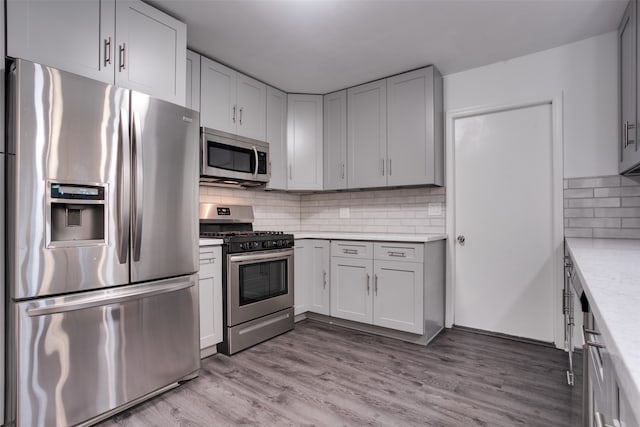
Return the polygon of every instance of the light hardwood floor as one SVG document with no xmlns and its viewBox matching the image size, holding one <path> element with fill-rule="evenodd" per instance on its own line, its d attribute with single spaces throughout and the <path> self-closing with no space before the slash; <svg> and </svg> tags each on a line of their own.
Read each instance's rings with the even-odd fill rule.
<svg viewBox="0 0 640 427">
<path fill-rule="evenodd" d="M 444 331 L 427 348 L 308 320 L 297 324 L 295 330 L 230 357 L 217 355 L 204 359 L 199 377 L 150 401 L 103 422 L 102 426 L 218 426 L 232 425 L 405 426 L 413 425 L 458 426 L 472 425 L 495 426 L 576 426 L 580 425 L 581 377 L 577 374 L 574 388 L 566 384 L 566 353 L 549 347 L 512 341 L 455 329 Z M 581 359 L 577 354 L 576 374 L 581 373 Z"/>
</svg>

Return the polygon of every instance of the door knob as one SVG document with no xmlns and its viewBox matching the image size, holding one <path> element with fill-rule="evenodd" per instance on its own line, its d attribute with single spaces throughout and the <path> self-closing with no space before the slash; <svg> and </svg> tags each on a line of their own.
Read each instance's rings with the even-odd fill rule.
<svg viewBox="0 0 640 427">
<path fill-rule="evenodd" d="M 465 236 L 463 235 L 458 235 L 457 238 L 457 240 L 460 245 L 464 245 L 465 243 Z"/>
</svg>

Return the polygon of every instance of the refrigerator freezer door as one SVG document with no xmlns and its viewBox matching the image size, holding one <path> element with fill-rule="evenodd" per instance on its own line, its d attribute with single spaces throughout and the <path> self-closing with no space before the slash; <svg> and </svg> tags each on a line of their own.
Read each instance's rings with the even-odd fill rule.
<svg viewBox="0 0 640 427">
<path fill-rule="evenodd" d="M 199 174 L 198 131 L 198 113 L 188 109 L 132 91 L 131 96 L 132 193 L 131 240 L 131 282 L 138 282 L 193 273 L 198 270 L 198 184 Z"/>
<path fill-rule="evenodd" d="M 88 292 L 67 296 L 27 301 L 15 305 L 15 314 L 20 334 L 16 337 L 15 356 L 19 362 L 17 376 L 17 426 L 69 426 L 94 418 L 182 379 L 193 377 L 199 368 L 199 350 L 197 274 L 140 285 Z"/>
<path fill-rule="evenodd" d="M 129 91 L 23 60 L 16 60 L 9 73 L 9 149 L 13 148 L 15 156 L 10 155 L 8 165 L 9 233 L 8 237 L 10 259 L 7 266 L 11 280 L 10 295 L 14 300 L 96 289 L 125 284 L 129 282 L 128 241 L 129 169 L 126 164 L 129 157 L 128 133 Z"/>
</svg>

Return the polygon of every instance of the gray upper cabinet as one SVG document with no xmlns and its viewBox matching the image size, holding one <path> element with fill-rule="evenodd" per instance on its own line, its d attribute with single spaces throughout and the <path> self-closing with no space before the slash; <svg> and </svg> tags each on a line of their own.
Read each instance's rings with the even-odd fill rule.
<svg viewBox="0 0 640 427">
<path fill-rule="evenodd" d="M 443 98 L 442 77 L 435 67 L 431 66 L 349 89 L 347 98 L 348 120 L 348 168 L 348 188 L 358 188 L 415 185 L 444 185 Z M 337 166 L 329 165 L 328 171 Z"/>
<path fill-rule="evenodd" d="M 186 70 L 184 66 L 186 57 L 186 25 L 164 13 L 138 0 L 107 0 L 61 1 L 22 0 L 7 2 L 7 44 L 9 56 L 30 60 L 108 83 L 132 89 L 182 105 L 185 101 Z"/>
<path fill-rule="evenodd" d="M 621 131 L 620 146 L 620 172 L 624 172 L 634 165 L 634 155 L 636 152 L 635 129 L 636 121 L 636 83 L 637 79 L 636 58 L 637 51 L 636 46 L 637 41 L 636 36 L 636 2 L 632 0 L 629 3 L 622 20 L 619 31 L 620 68 Z"/>
<path fill-rule="evenodd" d="M 323 184 L 323 99 L 321 95 L 289 94 L 287 103 L 288 113 L 287 150 L 288 174 L 287 189 L 292 190 L 322 190 Z"/>
<path fill-rule="evenodd" d="M 347 188 L 347 176 L 346 172 L 347 164 L 347 90 L 342 90 L 324 96 L 324 142 L 323 146 L 324 156 L 324 190 L 330 190 L 343 189 Z"/>
<path fill-rule="evenodd" d="M 386 187 L 386 161 L 387 131 L 387 105 L 386 80 L 384 79 L 352 88 L 347 90 L 348 128 L 348 188 Z"/>
<path fill-rule="evenodd" d="M 108 83 L 114 83 L 115 45 L 115 0 L 58 1 L 26 0 L 16 1 L 6 1 L 7 15 L 7 55 L 40 63 Z"/>
<path fill-rule="evenodd" d="M 442 78 L 439 72 L 433 66 L 387 78 L 387 185 L 391 186 L 433 184 L 442 186 L 444 181 L 443 166 L 443 145 Z"/>
<path fill-rule="evenodd" d="M 185 106 L 196 111 L 200 111 L 200 86 L 201 56 L 193 51 L 187 50 L 186 61 L 186 97 Z"/>
<path fill-rule="evenodd" d="M 237 72 L 230 68 L 202 56 L 201 63 L 201 124 L 206 127 L 234 134 L 264 141 L 266 137 L 266 85 L 256 80 Z"/>
<path fill-rule="evenodd" d="M 620 135 L 618 147 L 620 156 L 619 173 L 627 173 L 636 174 L 640 172 L 638 165 L 640 161 L 640 154 L 636 136 L 637 132 L 637 100 L 640 95 L 639 88 L 637 84 L 638 78 L 637 58 L 639 46 L 637 31 L 637 4 L 635 0 L 631 0 L 624 14 L 619 28 L 620 74 Z"/>
<path fill-rule="evenodd" d="M 287 190 L 287 147 L 286 143 L 287 123 L 287 94 L 271 87 L 267 87 L 267 115 L 266 130 L 267 136 L 266 140 L 269 144 L 269 152 L 271 172 L 271 176 L 266 188 L 271 189 Z"/>
<path fill-rule="evenodd" d="M 116 74 L 115 81 L 117 85 L 138 91 L 181 105 L 185 104 L 186 74 L 185 64 L 186 58 L 186 25 L 139 0 L 118 0 L 116 4 Z"/>
</svg>

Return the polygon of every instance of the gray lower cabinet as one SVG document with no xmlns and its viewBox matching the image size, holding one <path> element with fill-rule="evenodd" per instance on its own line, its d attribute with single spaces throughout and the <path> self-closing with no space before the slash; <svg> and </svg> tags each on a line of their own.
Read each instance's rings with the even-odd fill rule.
<svg viewBox="0 0 640 427">
<path fill-rule="evenodd" d="M 424 336 L 430 339 L 442 329 L 444 320 L 444 241 L 421 243 L 344 241 L 336 240 L 331 242 L 331 316 L 338 318 L 414 334 Z"/>
<path fill-rule="evenodd" d="M 637 31 L 637 0 L 630 0 L 621 22 L 619 29 L 620 93 L 620 136 L 618 146 L 619 156 L 619 172 L 625 174 L 640 174 L 640 153 L 637 135 L 638 118 L 637 101 L 640 97 L 640 88 L 638 84 L 638 74 L 637 59 L 640 48 Z"/>
<path fill-rule="evenodd" d="M 330 289 L 329 285 L 330 263 L 330 244 L 329 240 L 309 239 L 300 239 L 295 241 L 294 252 L 294 310 L 296 315 L 302 314 L 308 311 L 325 315 L 330 315 Z"/>
<path fill-rule="evenodd" d="M 223 329 L 222 274 L 222 251 L 220 246 L 201 246 L 199 254 L 200 260 L 200 269 L 198 274 L 199 282 L 199 303 L 200 325 L 200 347 L 202 356 L 206 356 L 215 352 L 215 346 L 222 341 Z"/>
</svg>

